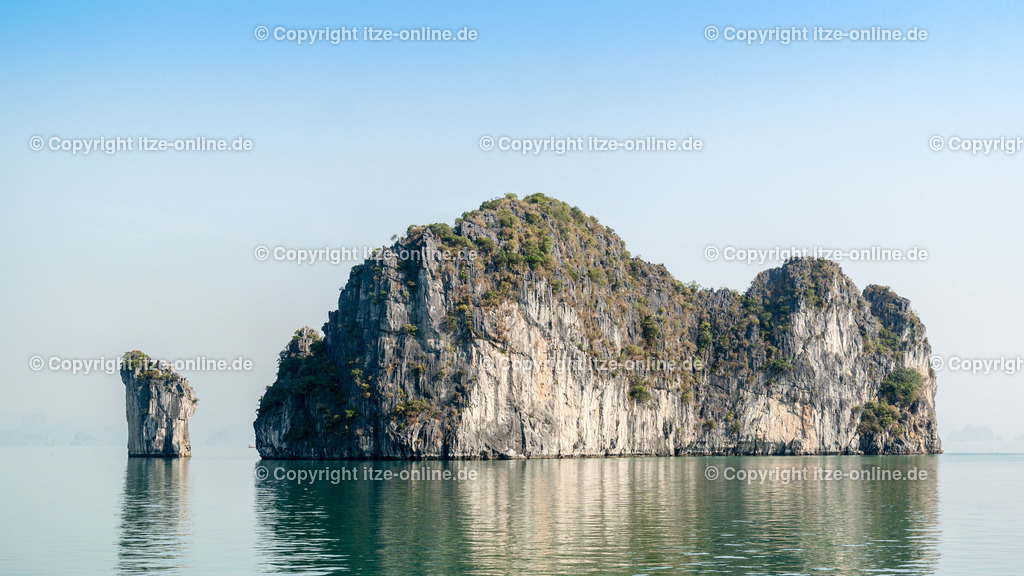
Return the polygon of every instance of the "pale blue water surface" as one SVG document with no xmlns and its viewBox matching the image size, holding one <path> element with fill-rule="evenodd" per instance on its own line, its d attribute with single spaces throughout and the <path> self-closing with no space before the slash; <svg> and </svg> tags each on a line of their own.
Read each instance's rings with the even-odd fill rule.
<svg viewBox="0 0 1024 576">
<path fill-rule="evenodd" d="M 463 462 L 261 462 L 253 449 L 200 449 L 188 460 L 128 459 L 121 448 L 56 446 L 52 447 L 0 447 L 0 575 L 99 574 L 653 574 L 1019 574 L 1024 568 L 1024 500 L 1020 488 L 1024 474 L 1024 457 L 1017 455 L 952 455 L 909 457 L 712 457 Z M 431 478 L 448 472 L 453 479 Z"/>
</svg>

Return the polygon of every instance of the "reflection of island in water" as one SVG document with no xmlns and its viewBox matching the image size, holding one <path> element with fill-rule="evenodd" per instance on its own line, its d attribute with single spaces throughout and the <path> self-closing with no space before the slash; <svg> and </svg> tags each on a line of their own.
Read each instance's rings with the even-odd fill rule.
<svg viewBox="0 0 1024 576">
<path fill-rule="evenodd" d="M 658 569 L 728 574 L 831 571 L 841 573 L 900 571 L 907 574 L 933 574 L 938 564 L 937 459 L 926 456 L 902 457 L 660 458 L 461 462 L 262 462 L 271 472 L 271 478 L 256 481 L 257 546 L 265 572 L 326 573 L 341 571 L 364 573 L 628 573 Z M 801 467 L 839 469 L 928 470 L 927 481 L 816 480 L 754 483 L 705 478 L 707 466 L 763 469 Z M 473 468 L 480 477 L 475 481 L 453 482 L 365 481 L 320 482 L 310 486 L 273 478 L 273 470 L 339 469 L 344 466 L 408 470 L 425 466 L 436 469 Z"/>
<path fill-rule="evenodd" d="M 122 496 L 118 546 L 119 570 L 121 574 L 139 574 L 156 572 L 175 573 L 188 568 L 186 550 L 191 543 L 191 522 L 189 506 L 189 494 L 188 459 L 174 458 L 127 458 L 124 492 Z"/>
</svg>

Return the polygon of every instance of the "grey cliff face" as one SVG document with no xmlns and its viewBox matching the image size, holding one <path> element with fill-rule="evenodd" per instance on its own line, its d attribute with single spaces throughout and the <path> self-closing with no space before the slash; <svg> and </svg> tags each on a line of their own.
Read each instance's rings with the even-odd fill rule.
<svg viewBox="0 0 1024 576">
<path fill-rule="evenodd" d="M 193 390 L 185 378 L 168 366 L 161 365 L 140 351 L 126 353 L 120 374 L 126 390 L 126 414 L 128 425 L 128 453 L 130 457 L 187 457 L 191 455 L 188 420 L 196 410 L 198 403 Z"/>
<path fill-rule="evenodd" d="M 929 367 L 930 349 L 923 326 L 906 301 L 885 287 L 870 286 L 861 293 L 832 261 L 800 259 L 757 275 L 747 292 L 703 289 L 674 280 L 663 267 L 632 257 L 611 230 L 557 200 L 538 195 L 490 201 L 449 226 L 414 227 L 391 248 L 399 258 L 370 259 L 354 270 L 324 328 L 324 340 L 309 328 L 298 331 L 282 354 L 278 378 L 263 397 L 255 426 L 258 450 L 264 458 L 516 458 L 646 455 L 928 453 L 941 452 L 934 415 L 936 381 Z M 477 258 L 443 258 L 472 249 Z"/>
</svg>

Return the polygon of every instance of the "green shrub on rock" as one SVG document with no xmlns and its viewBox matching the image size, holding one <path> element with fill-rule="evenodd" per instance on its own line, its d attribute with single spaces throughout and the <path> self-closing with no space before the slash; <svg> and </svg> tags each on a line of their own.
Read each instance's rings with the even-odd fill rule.
<svg viewBox="0 0 1024 576">
<path fill-rule="evenodd" d="M 920 391 L 923 386 L 923 376 L 918 372 L 909 368 L 900 368 L 891 373 L 882 383 L 879 392 L 879 396 L 893 405 L 908 407 L 919 398 Z"/>
</svg>

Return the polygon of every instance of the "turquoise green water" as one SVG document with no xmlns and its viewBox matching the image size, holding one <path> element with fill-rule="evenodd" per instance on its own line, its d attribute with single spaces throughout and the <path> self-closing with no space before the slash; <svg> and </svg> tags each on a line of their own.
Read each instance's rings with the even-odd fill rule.
<svg viewBox="0 0 1024 576">
<path fill-rule="evenodd" d="M 1022 456 L 954 455 L 928 457 L 647 458 L 443 463 L 259 462 L 253 450 L 206 450 L 186 461 L 127 459 L 120 449 L 73 447 L 0 447 L 0 574 L 261 574 L 672 574 L 1016 574 L 1024 558 L 1018 545 L 1024 532 L 1024 499 L 1019 491 L 1024 464 Z M 740 480 L 747 469 L 769 476 Z M 448 471 L 454 479 L 423 478 Z M 891 479 L 896 472 L 915 479 Z"/>
</svg>

